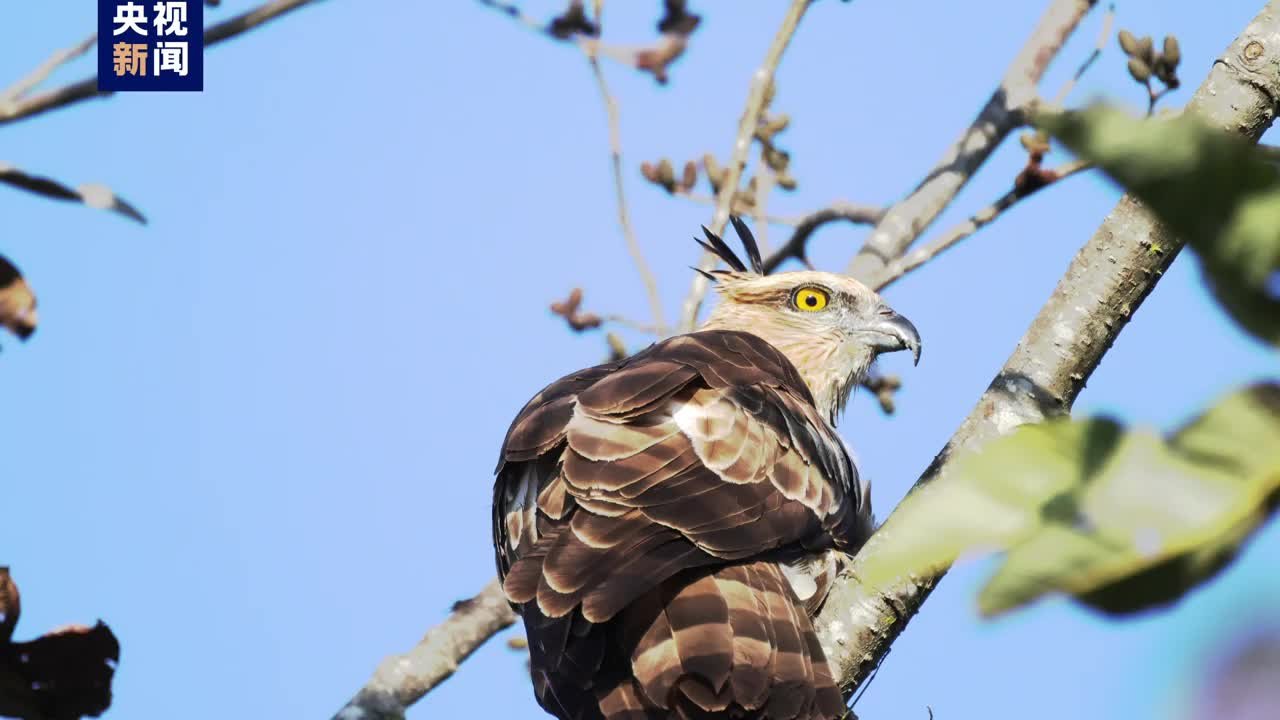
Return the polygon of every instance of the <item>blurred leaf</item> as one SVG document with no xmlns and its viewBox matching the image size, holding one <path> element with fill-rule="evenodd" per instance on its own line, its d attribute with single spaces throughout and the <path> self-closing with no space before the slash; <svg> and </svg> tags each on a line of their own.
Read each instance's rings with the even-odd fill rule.
<svg viewBox="0 0 1280 720">
<path fill-rule="evenodd" d="M 0 163 L 0 182 L 52 199 L 77 201 L 94 208 L 114 211 L 142 224 L 146 224 L 146 219 L 135 207 L 117 196 L 107 186 L 99 184 L 86 184 L 74 189 L 59 182 L 48 178 L 29 174 L 5 163 Z"/>
<path fill-rule="evenodd" d="M 1256 146 L 1236 136 L 1211 128 L 1188 112 L 1172 118 L 1138 119 L 1112 107 L 1096 106 L 1084 111 L 1041 115 L 1036 121 L 1081 157 L 1095 163 L 1153 210 L 1172 231 L 1187 241 L 1198 254 L 1212 290 L 1231 315 L 1249 331 L 1271 344 L 1280 344 L 1280 172 Z"/>
<path fill-rule="evenodd" d="M 61 628 L 29 642 L 11 643 L 8 635 L 18 619 L 18 592 L 7 568 L 0 567 L 0 612 L 5 616 L 0 622 L 0 716 L 60 720 L 72 720 L 85 716 L 98 717 L 109 707 L 112 699 L 111 684 L 119 654 L 119 643 L 109 628 L 99 621 L 94 627 L 72 626 Z"/>
<path fill-rule="evenodd" d="M 910 495 L 886 522 L 885 537 L 868 556 L 859 577 L 874 587 L 891 582 L 903 575 L 931 572 L 977 550 L 1006 550 L 1001 566 L 980 593 L 979 606 L 984 614 L 1002 613 L 1052 592 L 1066 592 L 1103 611 L 1126 613 L 1173 601 L 1223 567 L 1280 501 L 1280 384 L 1262 384 L 1229 396 L 1166 442 L 1150 432 L 1126 430 L 1112 419 L 1060 420 L 1023 427 L 957 459 L 944 475 Z"/>
<path fill-rule="evenodd" d="M 36 300 L 33 292 L 17 268 L 4 257 L 0 255 L 0 326 L 5 327 L 21 339 L 25 340 L 35 331 L 37 324 Z"/>
</svg>

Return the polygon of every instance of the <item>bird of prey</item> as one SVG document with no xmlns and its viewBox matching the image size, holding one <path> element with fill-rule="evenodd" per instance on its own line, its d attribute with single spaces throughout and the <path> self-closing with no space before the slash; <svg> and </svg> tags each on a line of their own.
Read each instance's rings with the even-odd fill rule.
<svg viewBox="0 0 1280 720">
<path fill-rule="evenodd" d="M 697 331 L 665 339 L 634 355 L 567 375 L 536 394 L 516 416 L 503 442 L 494 490 L 493 539 L 503 591 L 524 620 L 536 699 L 546 711 L 565 720 L 654 720 L 665 718 L 835 719 L 847 712 L 811 622 L 835 575 L 835 551 L 856 552 L 874 528 L 867 482 L 861 478 L 834 426 L 842 408 L 879 353 L 909 349 L 920 359 L 918 331 L 869 288 L 845 276 L 811 270 L 764 275 L 759 250 L 744 223 L 732 218 L 751 265 L 747 267 L 721 239 L 707 230 L 705 246 L 730 268 L 708 272 L 722 300 Z"/>
</svg>

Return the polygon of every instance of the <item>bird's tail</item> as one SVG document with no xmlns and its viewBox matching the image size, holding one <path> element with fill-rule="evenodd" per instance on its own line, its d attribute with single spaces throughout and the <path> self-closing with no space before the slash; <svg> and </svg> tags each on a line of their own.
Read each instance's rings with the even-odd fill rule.
<svg viewBox="0 0 1280 720">
<path fill-rule="evenodd" d="M 543 706 L 560 715 L 548 702 L 556 694 L 579 710 L 566 715 L 621 720 L 710 719 L 714 718 L 832 720 L 846 716 L 846 708 L 807 614 L 776 562 L 760 561 L 695 571 L 676 576 L 627 607 L 607 625 L 597 626 L 589 635 L 602 634 L 605 646 L 592 664 L 597 668 L 590 689 L 549 668 L 533 667 Z M 567 633 L 580 639 L 561 647 L 594 645 L 580 629 Z"/>
</svg>

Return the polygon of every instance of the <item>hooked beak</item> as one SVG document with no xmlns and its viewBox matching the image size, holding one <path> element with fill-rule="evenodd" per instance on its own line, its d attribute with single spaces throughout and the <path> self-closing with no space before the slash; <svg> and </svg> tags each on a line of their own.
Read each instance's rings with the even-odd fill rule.
<svg viewBox="0 0 1280 720">
<path fill-rule="evenodd" d="M 918 365 L 922 349 L 919 333 L 911 322 L 886 306 L 882 306 L 874 321 L 863 329 L 872 347 L 879 353 L 890 352 L 908 349 L 912 352 L 914 364 Z"/>
</svg>

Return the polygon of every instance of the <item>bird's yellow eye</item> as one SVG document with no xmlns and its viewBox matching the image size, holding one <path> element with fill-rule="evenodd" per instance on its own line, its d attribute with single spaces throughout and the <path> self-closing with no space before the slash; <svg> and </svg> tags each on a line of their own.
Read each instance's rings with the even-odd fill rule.
<svg viewBox="0 0 1280 720">
<path fill-rule="evenodd" d="M 793 303 L 798 310 L 812 312 L 823 310 L 828 304 L 829 300 L 829 296 L 827 292 L 821 289 L 813 287 L 804 287 L 796 291 L 793 297 Z"/>
</svg>

